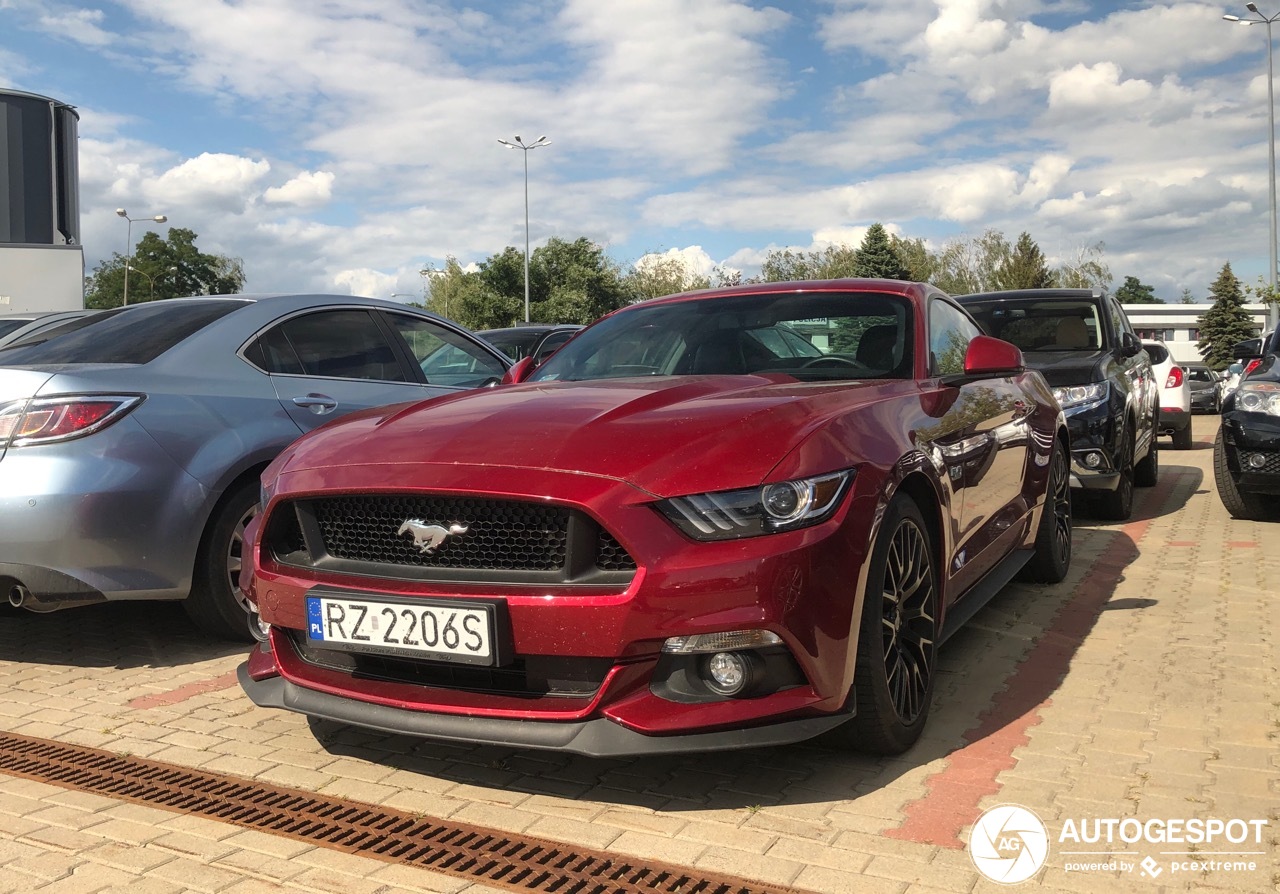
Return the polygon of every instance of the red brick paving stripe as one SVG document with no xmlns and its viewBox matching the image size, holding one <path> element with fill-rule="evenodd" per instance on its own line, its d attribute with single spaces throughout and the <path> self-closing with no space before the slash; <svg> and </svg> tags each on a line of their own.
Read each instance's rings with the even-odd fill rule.
<svg viewBox="0 0 1280 894">
<path fill-rule="evenodd" d="M 167 692 L 139 697 L 128 702 L 129 708 L 148 709 L 173 705 L 202 694 L 229 688 L 237 684 L 237 673 L 233 670 L 217 677 L 187 684 Z"/>
<path fill-rule="evenodd" d="M 1094 624 L 1137 552 L 1136 547 L 1149 529 L 1150 518 L 1127 523 L 1089 567 L 1048 628 L 1010 675 L 1005 688 L 995 696 L 989 709 L 979 716 L 977 725 L 962 736 L 967 744 L 948 756 L 946 767 L 926 780 L 927 795 L 905 806 L 905 821 L 895 829 L 885 830 L 886 837 L 962 850 L 961 830 L 977 821 L 981 799 L 1000 792 L 999 773 L 1015 766 L 1014 750 L 1029 743 L 1027 731 L 1042 721 L 1040 710 L 1053 702 L 1038 695 L 1055 689 L 1067 673 L 1070 660 Z M 1175 492 L 1182 473 L 1166 475 L 1174 482 L 1168 493 Z"/>
</svg>

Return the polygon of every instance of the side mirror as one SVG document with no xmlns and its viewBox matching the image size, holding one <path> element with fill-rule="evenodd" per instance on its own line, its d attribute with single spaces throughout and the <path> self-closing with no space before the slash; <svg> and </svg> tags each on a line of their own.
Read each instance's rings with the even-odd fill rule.
<svg viewBox="0 0 1280 894">
<path fill-rule="evenodd" d="M 1021 349 L 1010 343 L 990 336 L 980 335 L 972 339 L 967 348 L 964 361 L 965 377 L 977 378 L 1017 374 L 1025 371 L 1025 364 Z"/>
<path fill-rule="evenodd" d="M 1134 357 L 1143 350 L 1143 346 L 1140 340 L 1133 334 L 1126 331 L 1121 334 L 1120 345 L 1120 357 L 1125 358 Z"/>
<path fill-rule="evenodd" d="M 509 368 L 503 376 L 500 384 L 505 385 L 518 384 L 526 380 L 535 368 L 536 364 L 532 357 L 525 357 Z"/>
<path fill-rule="evenodd" d="M 1262 356 L 1263 351 L 1261 338 L 1251 338 L 1238 343 L 1233 346 L 1231 350 L 1231 354 L 1234 359 L 1241 360 L 1248 360 L 1253 358 Z"/>
</svg>

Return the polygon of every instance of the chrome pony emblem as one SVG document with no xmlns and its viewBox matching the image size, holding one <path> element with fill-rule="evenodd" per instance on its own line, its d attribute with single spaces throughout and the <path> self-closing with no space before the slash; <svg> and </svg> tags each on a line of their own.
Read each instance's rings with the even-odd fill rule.
<svg viewBox="0 0 1280 894">
<path fill-rule="evenodd" d="M 424 554 L 434 553 L 445 541 L 449 537 L 463 534 L 468 531 L 468 527 L 455 523 L 446 528 L 440 525 L 430 525 L 421 520 L 410 519 L 403 522 L 396 534 L 401 536 L 407 532 L 412 534 L 415 546 Z"/>
</svg>

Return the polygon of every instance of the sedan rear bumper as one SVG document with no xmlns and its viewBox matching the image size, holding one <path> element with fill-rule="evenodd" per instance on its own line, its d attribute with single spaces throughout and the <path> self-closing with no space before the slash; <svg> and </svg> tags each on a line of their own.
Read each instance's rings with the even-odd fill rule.
<svg viewBox="0 0 1280 894">
<path fill-rule="evenodd" d="M 853 716 L 850 712 L 753 727 L 679 735 L 651 736 L 632 731 L 605 717 L 574 722 L 549 723 L 490 717 L 428 713 L 363 702 L 300 687 L 278 676 L 257 680 L 250 675 L 248 661 L 237 668 L 238 683 L 257 706 L 284 709 L 315 717 L 387 732 L 453 742 L 571 752 L 596 757 L 609 757 L 732 750 L 792 744 L 812 738 L 843 724 Z"/>
</svg>

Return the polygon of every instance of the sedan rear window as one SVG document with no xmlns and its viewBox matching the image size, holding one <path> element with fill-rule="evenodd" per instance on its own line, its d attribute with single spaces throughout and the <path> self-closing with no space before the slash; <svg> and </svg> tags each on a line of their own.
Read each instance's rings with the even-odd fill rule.
<svg viewBox="0 0 1280 894">
<path fill-rule="evenodd" d="M 54 329 L 0 349 L 0 364 L 11 366 L 89 363 L 118 363 L 141 364 L 149 362 L 204 327 L 248 303 L 244 301 L 228 299 L 193 301 L 174 299 L 108 311 L 75 321 L 70 331 Z"/>
</svg>

